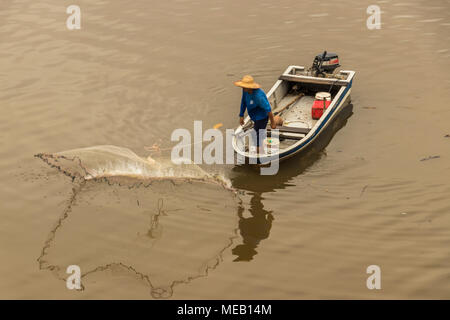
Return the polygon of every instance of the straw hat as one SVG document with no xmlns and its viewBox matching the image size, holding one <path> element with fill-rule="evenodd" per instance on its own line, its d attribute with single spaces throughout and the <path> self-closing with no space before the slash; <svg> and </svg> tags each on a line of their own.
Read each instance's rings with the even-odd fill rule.
<svg viewBox="0 0 450 320">
<path fill-rule="evenodd" d="M 261 87 L 259 84 L 254 81 L 253 77 L 249 75 L 245 75 L 241 80 L 234 82 L 235 85 L 239 87 L 252 89 L 256 89 Z"/>
</svg>

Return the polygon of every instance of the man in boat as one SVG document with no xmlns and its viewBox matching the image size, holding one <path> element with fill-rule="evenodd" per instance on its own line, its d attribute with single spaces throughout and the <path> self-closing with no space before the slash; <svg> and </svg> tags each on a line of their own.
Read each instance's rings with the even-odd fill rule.
<svg viewBox="0 0 450 320">
<path fill-rule="evenodd" d="M 258 83 L 255 82 L 252 76 L 246 75 L 240 80 L 233 83 L 237 86 L 243 88 L 239 118 L 240 116 L 240 124 L 244 125 L 244 113 L 246 109 L 250 118 L 254 123 L 254 129 L 256 132 L 256 142 L 257 152 L 261 153 L 260 145 L 263 141 L 260 141 L 260 130 L 262 138 L 264 136 L 266 127 L 269 119 L 271 128 L 275 129 L 277 125 L 281 125 L 283 121 L 279 116 L 274 116 L 271 110 L 271 107 L 266 95 Z"/>
</svg>

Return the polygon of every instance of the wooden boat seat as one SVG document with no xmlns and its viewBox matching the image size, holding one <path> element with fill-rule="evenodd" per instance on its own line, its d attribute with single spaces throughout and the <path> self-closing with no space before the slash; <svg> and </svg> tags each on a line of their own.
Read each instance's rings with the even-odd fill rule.
<svg viewBox="0 0 450 320">
<path fill-rule="evenodd" d="M 291 133 L 308 134 L 311 129 L 309 128 L 287 127 L 289 126 L 277 126 L 276 129 L 278 129 L 280 133 L 282 132 Z M 267 131 L 271 131 L 273 129 L 269 128 L 268 127 Z"/>
</svg>

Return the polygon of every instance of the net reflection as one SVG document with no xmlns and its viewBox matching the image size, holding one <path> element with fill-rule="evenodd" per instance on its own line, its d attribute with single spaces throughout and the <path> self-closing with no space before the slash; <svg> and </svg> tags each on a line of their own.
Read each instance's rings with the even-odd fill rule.
<svg viewBox="0 0 450 320">
<path fill-rule="evenodd" d="M 126 278 L 130 281 L 135 281 L 148 287 L 153 298 L 157 299 L 173 297 L 175 286 L 188 284 L 194 280 L 208 276 L 223 260 L 223 252 L 230 250 L 237 235 L 236 225 L 237 221 L 235 213 L 239 205 L 239 199 L 231 192 L 217 185 L 213 189 L 210 183 L 194 182 L 174 185 L 171 181 L 154 181 L 145 185 L 140 181 L 121 179 L 109 180 L 101 179 L 85 181 L 75 185 L 62 213 L 51 230 L 38 258 L 39 269 L 50 271 L 58 280 L 67 281 L 66 267 L 70 265 L 78 265 L 81 270 L 82 291 L 89 290 L 95 283 L 101 281 L 105 286 L 115 278 Z"/>
</svg>

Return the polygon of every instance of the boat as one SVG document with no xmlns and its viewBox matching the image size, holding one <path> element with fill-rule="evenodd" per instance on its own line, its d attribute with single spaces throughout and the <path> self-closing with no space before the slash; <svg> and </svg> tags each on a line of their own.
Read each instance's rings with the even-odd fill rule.
<svg viewBox="0 0 450 320">
<path fill-rule="evenodd" d="M 239 164 L 269 165 L 272 161 L 282 161 L 295 155 L 312 145 L 339 114 L 342 109 L 351 102 L 350 95 L 355 71 L 335 70 L 340 67 L 338 55 L 325 52 L 316 56 L 311 67 L 307 69 L 302 66 L 291 65 L 283 73 L 268 92 L 267 96 L 274 115 L 279 115 L 283 120 L 283 125 L 277 126 L 275 130 L 271 129 L 269 122 L 266 129 L 267 134 L 263 144 L 263 149 L 262 153 L 257 153 L 251 135 L 255 139 L 255 130 L 253 130 L 253 123 L 248 115 L 244 120 L 244 124 L 238 127 L 233 133 L 232 145 L 237 155 Z"/>
</svg>

